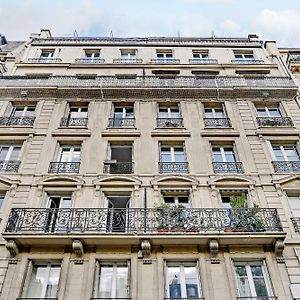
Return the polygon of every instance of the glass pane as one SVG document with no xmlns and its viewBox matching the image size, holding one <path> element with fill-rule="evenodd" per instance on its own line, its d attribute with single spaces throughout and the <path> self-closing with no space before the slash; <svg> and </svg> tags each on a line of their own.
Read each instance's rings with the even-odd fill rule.
<svg viewBox="0 0 300 300">
<path fill-rule="evenodd" d="M 212 108 L 205 108 L 205 117 L 208 118 L 213 118 L 214 117 Z"/>
<path fill-rule="evenodd" d="M 251 271 L 253 276 L 263 276 L 262 268 L 261 265 L 257 265 L 259 266 L 251 266 Z"/>
<path fill-rule="evenodd" d="M 290 196 L 288 197 L 290 205 L 292 211 L 293 217 L 300 217 L 300 198 L 299 196 L 295 196 L 295 197 Z"/>
<path fill-rule="evenodd" d="M 164 202 L 167 204 L 175 204 L 175 198 L 171 196 L 165 196 L 164 198 Z"/>
<path fill-rule="evenodd" d="M 60 267 L 58 266 L 51 266 L 49 277 L 46 289 L 46 293 L 45 297 L 56 297 L 58 287 L 60 271 Z"/>
<path fill-rule="evenodd" d="M 25 109 L 25 107 L 15 107 L 13 115 L 15 117 L 21 117 Z"/>
<path fill-rule="evenodd" d="M 119 266 L 117 267 L 116 282 L 116 297 L 121 298 L 127 298 L 128 294 L 127 291 L 128 273 L 128 268 L 124 266 L 124 267 Z"/>
<path fill-rule="evenodd" d="M 255 278 L 253 279 L 256 293 L 257 297 L 268 296 L 268 292 L 265 284 L 264 278 Z"/>
<path fill-rule="evenodd" d="M 222 108 L 215 108 L 215 117 L 218 118 L 224 118 L 225 116 L 225 115 Z"/>
<path fill-rule="evenodd" d="M 279 108 L 268 108 L 269 112 L 269 115 L 272 117 L 281 117 L 281 112 L 280 114 Z"/>
<path fill-rule="evenodd" d="M 218 148 L 213 148 L 213 161 L 216 162 L 223 162 L 223 159 L 221 154 L 221 150 Z"/>
<path fill-rule="evenodd" d="M 236 273 L 237 285 L 239 293 L 239 296 L 244 297 L 251 297 L 251 292 L 250 290 L 249 281 L 247 277 L 246 268 L 245 266 L 236 266 L 235 269 Z"/>
<path fill-rule="evenodd" d="M 14 145 L 13 150 L 11 153 L 9 160 L 15 161 L 19 159 L 20 151 L 21 151 L 21 147 L 15 146 Z"/>
<path fill-rule="evenodd" d="M 180 268 L 178 267 L 168 267 L 168 279 L 169 295 L 167 295 L 171 298 L 181 298 L 182 296 L 182 294 L 180 282 Z"/>
<path fill-rule="evenodd" d="M 75 148 L 73 152 L 73 154 L 71 158 L 71 162 L 80 162 L 80 157 L 81 151 L 80 153 L 80 148 Z"/>
<path fill-rule="evenodd" d="M 273 146 L 273 152 L 275 157 L 277 161 L 283 161 L 285 160 L 283 155 L 279 146 Z"/>
<path fill-rule="evenodd" d="M 265 107 L 260 107 L 262 108 L 256 108 L 257 112 L 257 116 L 260 117 L 268 117 L 267 111 L 266 111 Z"/>
<path fill-rule="evenodd" d="M 299 161 L 299 157 L 297 152 L 294 146 L 285 146 L 284 149 L 285 147 L 285 152 L 288 159 L 288 161 Z"/>
<path fill-rule="evenodd" d="M 182 197 L 178 197 L 178 203 L 181 204 L 188 204 L 189 203 L 189 199 L 188 196 L 180 196 Z"/>
<path fill-rule="evenodd" d="M 186 289 L 186 293 L 187 297 L 192 298 L 197 298 L 201 295 L 199 295 L 198 284 L 198 276 L 196 267 L 190 266 L 185 266 L 184 269 L 185 277 Z"/>
<path fill-rule="evenodd" d="M 232 148 L 224 148 L 224 150 L 225 158 L 226 162 L 235 162 L 236 160 L 235 155 Z"/>
<path fill-rule="evenodd" d="M 174 148 L 174 156 L 175 162 L 186 162 L 186 159 L 185 154 L 183 150 L 183 148 Z"/>
<path fill-rule="evenodd" d="M 172 161 L 171 156 L 171 152 L 169 147 L 162 147 L 161 150 L 161 162 L 170 162 Z"/>
<path fill-rule="evenodd" d="M 112 283 L 113 271 L 113 267 L 111 266 L 101 266 L 100 273 L 99 287 L 98 292 L 98 296 L 104 298 L 111 298 L 112 296 Z"/>
<path fill-rule="evenodd" d="M 0 159 L 1 161 L 6 160 L 7 155 L 9 148 L 10 147 L 4 147 L 6 146 L 0 148 Z"/>
<path fill-rule="evenodd" d="M 64 197 L 63 199 L 62 197 L 60 204 L 60 208 L 70 208 L 71 206 L 72 201 L 70 197 Z"/>
<path fill-rule="evenodd" d="M 43 287 L 46 284 L 47 280 L 48 272 L 46 264 L 45 266 L 33 266 L 31 277 L 28 289 L 27 296 L 28 297 L 43 297 L 46 295 L 42 295 Z"/>
<path fill-rule="evenodd" d="M 134 111 L 133 107 L 126 107 L 125 112 L 125 117 L 130 118 L 134 117 Z"/>
</svg>

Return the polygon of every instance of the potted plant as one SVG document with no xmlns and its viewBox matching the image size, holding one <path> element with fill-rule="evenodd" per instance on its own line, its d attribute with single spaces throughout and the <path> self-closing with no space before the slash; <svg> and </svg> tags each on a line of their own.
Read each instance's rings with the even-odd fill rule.
<svg viewBox="0 0 300 300">
<path fill-rule="evenodd" d="M 170 205 L 166 204 L 163 204 L 159 206 L 155 206 L 156 211 L 157 211 L 156 215 L 157 227 L 158 232 L 168 232 L 170 228 L 169 220 L 170 218 L 170 209 L 171 209 Z"/>
<path fill-rule="evenodd" d="M 172 227 L 172 231 L 178 232 L 182 232 L 186 230 L 185 229 L 188 223 L 187 217 L 187 213 L 186 208 L 184 205 L 180 205 L 176 206 L 172 206 L 171 217 L 173 225 Z"/>
</svg>

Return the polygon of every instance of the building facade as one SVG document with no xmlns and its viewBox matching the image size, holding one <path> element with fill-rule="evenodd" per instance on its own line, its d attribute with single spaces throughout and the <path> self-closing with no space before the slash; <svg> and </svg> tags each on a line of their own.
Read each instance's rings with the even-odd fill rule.
<svg viewBox="0 0 300 300">
<path fill-rule="evenodd" d="M 46 29 L 32 35 L 0 78 L 0 186 L 1 226 L 0 267 L 1 299 L 50 299 L 69 300 L 96 299 L 167 300 L 171 299 L 242 300 L 275 300 L 300 299 L 300 205 L 300 159 L 299 144 L 300 114 L 297 85 L 274 41 L 261 42 L 256 35 L 241 38 L 56 38 Z"/>
</svg>

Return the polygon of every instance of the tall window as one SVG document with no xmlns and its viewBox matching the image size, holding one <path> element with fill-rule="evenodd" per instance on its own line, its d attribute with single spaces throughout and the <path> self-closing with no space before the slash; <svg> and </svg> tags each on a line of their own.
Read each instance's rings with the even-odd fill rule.
<svg viewBox="0 0 300 300">
<path fill-rule="evenodd" d="M 42 60 L 46 59 L 44 60 L 50 59 L 54 57 L 54 50 L 50 49 L 52 50 L 42 50 L 40 57 L 40 59 L 44 59 Z"/>
<path fill-rule="evenodd" d="M 81 150 L 79 146 L 64 146 L 60 148 L 60 149 L 58 157 L 59 162 L 80 162 L 80 154 Z"/>
<path fill-rule="evenodd" d="M 282 117 L 282 114 L 280 110 L 279 106 L 256 106 L 257 116 L 260 117 Z"/>
<path fill-rule="evenodd" d="M 234 54 L 235 58 L 235 62 L 238 63 L 245 63 L 245 64 L 249 63 L 253 63 L 255 60 L 253 52 L 235 52 Z"/>
<path fill-rule="evenodd" d="M 169 205 L 172 206 L 183 206 L 188 208 L 189 206 L 189 195 L 188 191 L 182 191 L 162 190 L 161 192 L 163 197 L 164 203 Z"/>
<path fill-rule="evenodd" d="M 51 298 L 56 298 L 57 296 L 58 287 L 60 274 L 60 268 L 61 270 L 60 264 L 49 263 L 47 264 L 33 264 L 31 276 L 26 296 L 32 298 L 34 297 L 38 299 Z"/>
<path fill-rule="evenodd" d="M 188 263 L 175 263 L 167 262 L 166 267 L 166 297 L 172 299 L 189 299 L 198 298 L 202 297 L 197 264 L 192 262 Z"/>
<path fill-rule="evenodd" d="M 239 297 L 271 297 L 273 294 L 271 288 L 270 281 L 265 267 L 263 262 L 235 262 L 234 265 L 238 294 Z"/>
<path fill-rule="evenodd" d="M 110 118 L 109 123 L 109 127 L 133 127 L 135 126 L 134 107 L 133 105 L 122 106 L 116 105 L 114 107 L 114 112 L 113 118 Z"/>
<path fill-rule="evenodd" d="M 209 58 L 209 54 L 208 51 L 205 51 L 193 50 L 193 58 L 196 59 L 207 59 Z"/>
<path fill-rule="evenodd" d="M 298 150 L 295 144 L 287 144 L 283 145 L 272 145 L 273 153 L 276 161 L 288 161 L 286 162 L 299 161 L 300 159 Z"/>
<path fill-rule="evenodd" d="M 226 116 L 222 105 L 217 105 L 219 106 L 205 106 L 204 111 L 205 109 L 205 117 L 208 118 L 226 118 Z"/>
<path fill-rule="evenodd" d="M 292 213 L 293 217 L 298 218 L 300 218 L 300 195 L 290 195 L 289 194 L 288 199 Z"/>
<path fill-rule="evenodd" d="M 91 60 L 96 59 L 100 58 L 100 50 L 85 50 L 85 57 L 90 60 L 93 61 Z"/>
<path fill-rule="evenodd" d="M 4 203 L 5 197 L 5 193 L 6 192 L 0 191 L 0 209 L 2 209 Z"/>
<path fill-rule="evenodd" d="M 159 108 L 158 117 L 161 118 L 171 118 L 175 119 L 177 118 L 181 118 L 180 110 L 178 105 L 174 106 L 176 105 L 170 106 L 166 106 L 160 105 Z"/>
<path fill-rule="evenodd" d="M 213 105 L 205 105 L 204 107 L 205 117 L 204 119 L 205 127 L 231 127 L 231 124 L 229 119 L 227 118 L 224 107 L 220 102 L 219 104 Z"/>
<path fill-rule="evenodd" d="M 98 282 L 97 297 L 100 298 L 106 299 L 129 298 L 129 274 L 128 270 L 129 268 L 127 262 L 117 262 L 115 263 L 100 264 L 100 268 L 98 276 Z"/>
<path fill-rule="evenodd" d="M 212 147 L 213 155 L 213 162 L 219 163 L 217 162 L 230 163 L 235 162 L 237 161 L 236 156 L 234 151 L 233 146 L 229 145 L 227 146 L 214 146 Z"/>
<path fill-rule="evenodd" d="M 70 106 L 67 111 L 67 114 L 62 119 L 60 125 L 62 127 L 84 127 L 87 125 L 88 115 L 88 106 Z"/>
<path fill-rule="evenodd" d="M 22 146 L 16 145 L 0 145 L 0 161 L 18 161 L 20 157 L 21 147 Z"/>
<path fill-rule="evenodd" d="M 50 208 L 70 208 L 72 203 L 72 200 L 71 195 L 68 195 L 52 196 L 53 195 L 49 196 L 48 201 L 47 207 Z"/>
<path fill-rule="evenodd" d="M 35 107 L 33 106 L 14 106 L 11 113 L 11 117 L 17 118 L 28 117 L 34 117 L 35 113 Z"/>
<path fill-rule="evenodd" d="M 174 61 L 173 54 L 172 50 L 157 50 L 156 53 L 156 62 L 159 63 L 173 63 Z"/>
<path fill-rule="evenodd" d="M 121 51 L 120 49 L 121 55 L 121 59 L 128 60 L 136 59 L 136 55 L 137 51 L 136 49 L 122 49 Z"/>
</svg>

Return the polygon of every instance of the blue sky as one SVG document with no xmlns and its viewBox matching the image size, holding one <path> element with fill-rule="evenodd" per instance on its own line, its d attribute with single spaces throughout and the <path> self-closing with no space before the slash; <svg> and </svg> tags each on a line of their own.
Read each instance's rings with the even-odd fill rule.
<svg viewBox="0 0 300 300">
<path fill-rule="evenodd" d="M 149 36 L 198 36 L 202 37 L 211 36 L 213 31 L 216 36 L 226 36 L 241 37 L 246 36 L 250 33 L 257 33 L 262 39 L 277 40 L 280 47 L 300 47 L 300 0 L 184 0 L 0 0 L 0 32 L 10 40 L 27 39 L 30 33 L 37 32 L 42 28 L 49 28 L 54 35 L 72 35 L 75 29 L 80 36 L 109 36 L 112 31 L 114 37 Z"/>
</svg>

